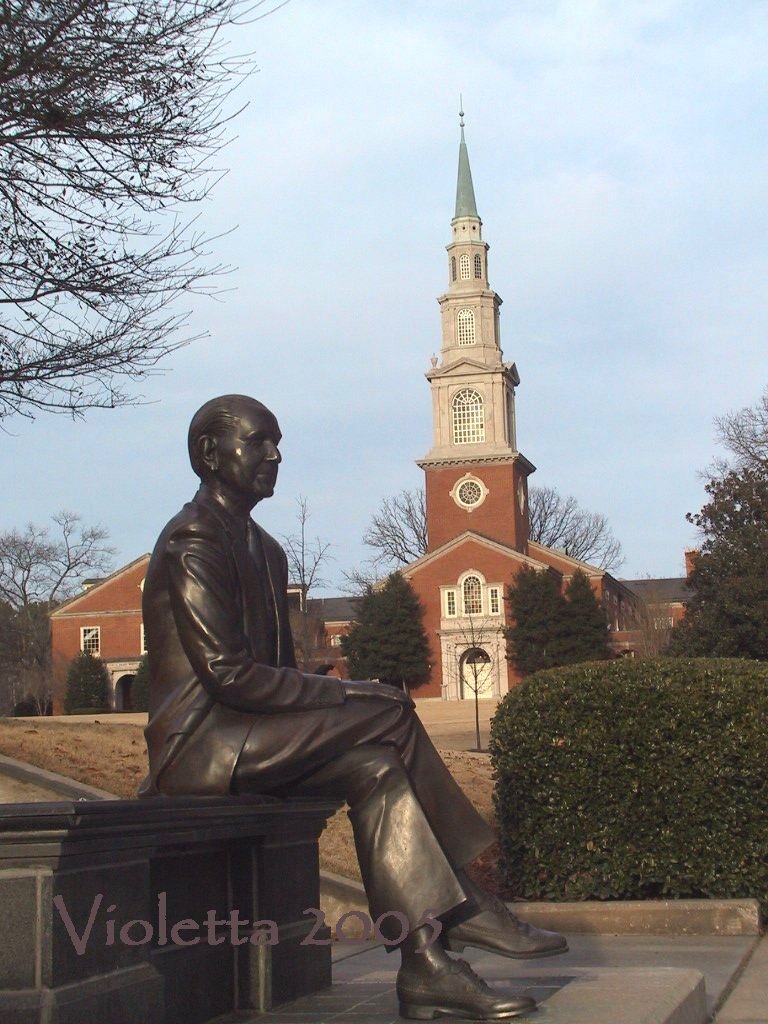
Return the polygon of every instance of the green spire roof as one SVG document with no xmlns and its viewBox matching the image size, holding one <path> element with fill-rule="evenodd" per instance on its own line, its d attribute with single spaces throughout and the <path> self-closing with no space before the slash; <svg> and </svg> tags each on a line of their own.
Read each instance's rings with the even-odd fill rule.
<svg viewBox="0 0 768 1024">
<path fill-rule="evenodd" d="M 460 120 L 461 136 L 459 154 L 455 217 L 479 217 L 477 210 L 471 173 L 467 148 L 464 135 L 464 114 L 462 105 L 460 112 Z"/>
</svg>

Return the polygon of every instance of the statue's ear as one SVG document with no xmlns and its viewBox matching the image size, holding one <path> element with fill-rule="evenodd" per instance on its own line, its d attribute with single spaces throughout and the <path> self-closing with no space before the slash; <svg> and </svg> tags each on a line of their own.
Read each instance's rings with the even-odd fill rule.
<svg viewBox="0 0 768 1024">
<path fill-rule="evenodd" d="M 199 444 L 200 456 L 202 464 L 208 471 L 215 472 L 218 467 L 218 459 L 217 444 L 215 436 L 207 435 L 203 435 L 200 439 Z"/>
</svg>

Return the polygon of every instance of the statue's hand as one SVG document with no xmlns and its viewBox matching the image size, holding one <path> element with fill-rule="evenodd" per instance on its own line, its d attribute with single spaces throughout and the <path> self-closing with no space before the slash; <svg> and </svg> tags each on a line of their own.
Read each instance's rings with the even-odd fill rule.
<svg viewBox="0 0 768 1024">
<path fill-rule="evenodd" d="M 382 699 L 402 704 L 409 708 L 416 708 L 413 700 L 402 690 L 388 684 L 366 681 L 342 681 L 346 696 Z"/>
</svg>

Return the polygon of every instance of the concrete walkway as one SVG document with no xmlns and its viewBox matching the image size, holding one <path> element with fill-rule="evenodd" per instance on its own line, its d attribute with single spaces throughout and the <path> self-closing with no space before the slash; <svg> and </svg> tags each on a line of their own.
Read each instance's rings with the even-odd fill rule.
<svg viewBox="0 0 768 1024">
<path fill-rule="evenodd" d="M 757 936 L 719 937 L 570 935 L 568 954 L 539 962 L 512 961 L 469 949 L 465 958 L 493 987 L 508 988 L 532 996 L 541 1006 L 535 1019 L 544 1024 L 704 1024 L 714 1018 L 718 1024 L 768 1024 L 768 944 Z M 362 952 L 356 947 L 335 946 L 334 983 L 330 990 L 286 1004 L 264 1015 L 248 1019 L 247 1024 L 392 1024 L 400 1021 L 394 986 L 399 958 L 378 947 Z"/>
</svg>

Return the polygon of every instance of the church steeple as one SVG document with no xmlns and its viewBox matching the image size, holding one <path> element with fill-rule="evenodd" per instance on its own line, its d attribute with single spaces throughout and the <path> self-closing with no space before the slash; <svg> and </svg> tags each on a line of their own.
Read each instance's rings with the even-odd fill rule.
<svg viewBox="0 0 768 1024">
<path fill-rule="evenodd" d="M 465 217 L 479 218 L 477 210 L 472 178 L 464 132 L 464 111 L 461 103 L 460 120 L 461 138 L 460 142 L 455 212 L 454 219 Z"/>
<path fill-rule="evenodd" d="M 441 308 L 442 338 L 440 357 L 426 374 L 433 394 L 433 445 L 419 465 L 425 470 L 430 551 L 466 529 L 476 529 L 524 552 L 528 541 L 526 476 L 535 469 L 517 450 L 515 419 L 515 390 L 520 381 L 514 363 L 504 362 L 500 339 L 500 297 L 490 286 L 488 278 L 488 244 L 482 240 L 482 222 L 478 214 L 464 131 L 464 116 L 462 108 L 455 214 L 451 222 L 452 239 L 448 245 L 448 289 L 438 300 Z"/>
</svg>

